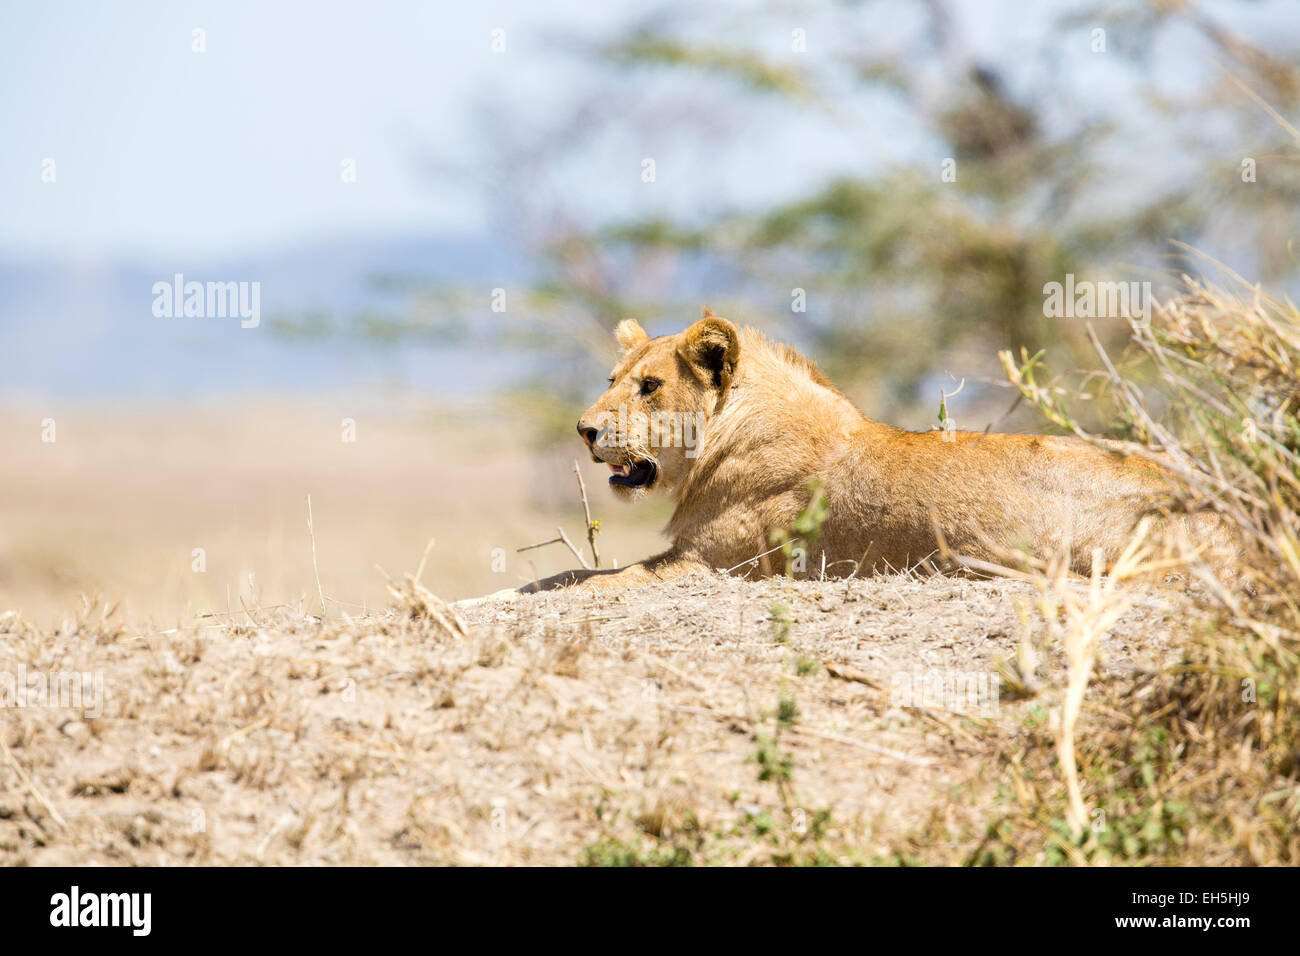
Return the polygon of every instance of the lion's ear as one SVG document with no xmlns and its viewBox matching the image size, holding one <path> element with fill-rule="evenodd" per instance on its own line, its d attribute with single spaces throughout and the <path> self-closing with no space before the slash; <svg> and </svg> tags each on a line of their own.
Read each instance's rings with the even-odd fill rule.
<svg viewBox="0 0 1300 956">
<path fill-rule="evenodd" d="M 711 315 L 698 321 L 686 330 L 679 351 L 703 379 L 720 388 L 727 388 L 730 384 L 741 352 L 737 328 L 726 319 Z"/>
<path fill-rule="evenodd" d="M 616 340 L 625 353 L 629 352 L 649 341 L 649 336 L 639 323 L 633 318 L 628 318 L 621 321 L 618 325 L 615 332 Z"/>
</svg>

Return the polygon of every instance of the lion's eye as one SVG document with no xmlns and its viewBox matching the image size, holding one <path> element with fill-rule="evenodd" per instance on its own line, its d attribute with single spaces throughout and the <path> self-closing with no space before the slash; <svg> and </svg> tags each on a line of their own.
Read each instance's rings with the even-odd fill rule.
<svg viewBox="0 0 1300 956">
<path fill-rule="evenodd" d="M 641 383 L 641 394 L 648 395 L 657 390 L 662 384 L 659 380 L 648 378 Z"/>
<path fill-rule="evenodd" d="M 607 381 L 608 381 L 608 384 L 612 386 L 615 382 L 615 378 L 612 376 L 610 376 Z"/>
</svg>

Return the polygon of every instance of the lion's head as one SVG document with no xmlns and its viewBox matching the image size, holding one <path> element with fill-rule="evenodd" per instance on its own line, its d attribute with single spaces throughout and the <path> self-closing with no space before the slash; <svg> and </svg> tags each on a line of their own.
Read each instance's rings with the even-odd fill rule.
<svg viewBox="0 0 1300 956">
<path fill-rule="evenodd" d="M 581 417 L 576 427 L 595 460 L 611 467 L 610 486 L 621 496 L 633 499 L 651 490 L 671 490 L 683 483 L 699 452 L 699 439 L 705 423 L 714 413 L 730 387 L 740 355 L 740 338 L 734 325 L 705 308 L 704 317 L 682 333 L 651 339 L 635 319 L 626 319 L 617 326 L 616 337 L 623 354 L 611 374 L 607 391 Z"/>
</svg>

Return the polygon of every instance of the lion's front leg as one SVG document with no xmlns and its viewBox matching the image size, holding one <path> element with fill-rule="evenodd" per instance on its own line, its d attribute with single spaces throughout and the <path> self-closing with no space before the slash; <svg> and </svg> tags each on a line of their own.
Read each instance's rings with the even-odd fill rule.
<svg viewBox="0 0 1300 956">
<path fill-rule="evenodd" d="M 521 594 L 576 586 L 594 590 L 610 590 L 644 586 L 671 580 L 695 570 L 707 570 L 707 564 L 695 557 L 681 554 L 674 549 L 649 559 L 620 569 L 602 570 L 579 570 L 567 571 L 529 584 L 520 589 Z"/>
<path fill-rule="evenodd" d="M 523 594 L 574 587 L 596 590 L 610 590 L 644 586 L 674 579 L 692 571 L 709 569 L 708 564 L 698 558 L 671 550 L 653 558 L 620 569 L 600 570 L 576 570 L 566 571 L 531 583 L 517 589 L 505 589 L 482 597 L 466 599 L 454 603 L 456 608 L 467 608 L 489 603 L 513 601 Z"/>
</svg>

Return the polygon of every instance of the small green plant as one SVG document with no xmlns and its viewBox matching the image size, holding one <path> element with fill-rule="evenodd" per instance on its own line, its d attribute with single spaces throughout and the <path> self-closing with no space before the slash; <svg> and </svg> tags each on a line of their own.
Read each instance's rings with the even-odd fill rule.
<svg viewBox="0 0 1300 956">
<path fill-rule="evenodd" d="M 579 862 L 581 866 L 596 867 L 670 867 L 692 866 L 694 862 L 690 848 L 670 844 L 666 846 L 661 843 L 639 839 L 631 842 L 625 842 L 610 837 L 606 837 L 585 847 Z"/>
<path fill-rule="evenodd" d="M 784 572 L 787 577 L 793 577 L 795 572 L 806 572 L 806 559 L 811 546 L 820 536 L 822 528 L 829 514 L 829 507 L 821 479 L 814 477 L 806 485 L 809 496 L 808 502 L 800 511 L 789 529 L 775 529 L 769 533 L 770 543 L 779 547 L 784 561 Z"/>
<path fill-rule="evenodd" d="M 596 802 L 596 816 L 602 831 L 599 838 L 584 846 L 578 859 L 579 865 L 631 867 L 715 865 L 740 862 L 750 865 L 825 866 L 860 860 L 844 842 L 845 836 L 834 829 L 831 809 L 798 807 L 794 789 L 795 755 L 785 747 L 785 738 L 800 722 L 799 708 L 790 692 L 781 690 L 774 709 L 761 715 L 764 726 L 770 721 L 770 731 L 760 728 L 755 735 L 755 750 L 745 759 L 757 765 L 757 782 L 774 787 L 778 802 L 771 808 L 743 806 L 741 791 L 731 791 L 726 797 L 728 804 L 744 807 L 740 820 L 706 826 L 694 813 L 679 806 L 659 804 L 639 812 L 610 809 L 603 793 Z"/>
<path fill-rule="evenodd" d="M 822 662 L 818 660 L 800 656 L 795 663 L 795 668 L 796 676 L 804 677 L 818 672 L 823 666 Z"/>
<path fill-rule="evenodd" d="M 768 619 L 773 625 L 773 638 L 776 644 L 788 644 L 793 620 L 789 604 L 779 600 L 770 605 Z"/>
<path fill-rule="evenodd" d="M 793 753 L 782 749 L 782 737 L 793 730 L 799 720 L 799 710 L 793 696 L 783 689 L 779 694 L 776 709 L 769 714 L 773 724 L 772 733 L 756 733 L 756 749 L 748 759 L 758 765 L 757 781 L 775 786 L 785 818 L 784 824 L 778 823 L 768 810 L 747 814 L 737 834 L 771 845 L 769 862 L 779 865 L 837 865 L 842 861 L 826 847 L 831 832 L 832 812 L 827 808 L 804 809 L 798 806 L 794 790 L 795 757 Z"/>
<path fill-rule="evenodd" d="M 779 695 L 777 709 L 773 712 L 774 728 L 770 735 L 760 732 L 756 734 L 757 750 L 748 758 L 759 765 L 758 781 L 773 783 L 778 790 L 783 806 L 790 807 L 790 788 L 793 782 L 794 760 L 793 754 L 780 750 L 782 732 L 790 730 L 798 720 L 798 709 L 792 696 L 784 691 Z"/>
</svg>

